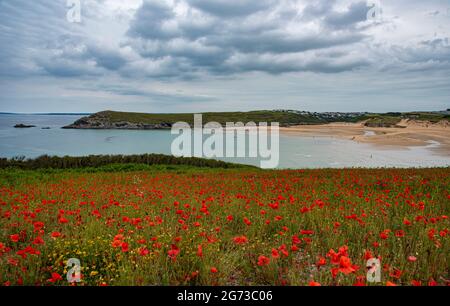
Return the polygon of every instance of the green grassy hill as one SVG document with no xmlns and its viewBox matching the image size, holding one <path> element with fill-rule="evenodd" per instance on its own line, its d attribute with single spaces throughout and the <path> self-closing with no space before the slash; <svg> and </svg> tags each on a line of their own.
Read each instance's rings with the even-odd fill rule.
<svg viewBox="0 0 450 306">
<path fill-rule="evenodd" d="M 203 123 L 210 122 L 217 122 L 224 125 L 228 122 L 242 122 L 244 123 L 253 122 L 257 123 L 262 122 L 278 122 L 282 127 L 298 125 L 323 124 L 333 122 L 354 122 L 367 121 L 367 125 L 375 127 L 380 126 L 387 127 L 394 126 L 399 123 L 402 119 L 408 119 L 429 121 L 433 123 L 443 120 L 449 120 L 450 116 L 444 112 L 428 112 L 394 113 L 377 114 L 371 113 L 339 113 L 335 112 L 319 113 L 284 110 L 260 110 L 262 111 L 239 112 L 210 112 L 202 113 L 203 117 Z M 194 118 L 193 113 L 165 113 L 156 114 L 127 112 L 103 111 L 80 119 L 65 128 L 98 129 L 167 129 L 177 122 L 185 122 L 193 125 Z"/>
</svg>

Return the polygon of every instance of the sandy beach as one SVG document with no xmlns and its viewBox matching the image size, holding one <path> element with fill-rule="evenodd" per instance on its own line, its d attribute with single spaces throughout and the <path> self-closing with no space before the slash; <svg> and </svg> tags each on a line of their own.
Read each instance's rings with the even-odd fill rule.
<svg viewBox="0 0 450 306">
<path fill-rule="evenodd" d="M 367 143 L 387 148 L 392 147 L 408 149 L 408 147 L 419 146 L 428 146 L 437 154 L 446 156 L 450 155 L 450 123 L 443 121 L 434 124 L 427 122 L 420 122 L 408 120 L 404 120 L 398 125 L 402 127 L 382 128 L 364 127 L 364 122 L 358 123 L 332 123 L 324 125 L 305 125 L 279 128 L 281 133 L 290 133 L 298 135 L 316 137 L 337 137 L 351 140 L 362 143 Z"/>
</svg>

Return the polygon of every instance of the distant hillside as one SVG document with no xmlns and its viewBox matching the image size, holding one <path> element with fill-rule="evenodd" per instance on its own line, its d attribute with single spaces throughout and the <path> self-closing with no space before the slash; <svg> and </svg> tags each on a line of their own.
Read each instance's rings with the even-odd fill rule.
<svg viewBox="0 0 450 306">
<path fill-rule="evenodd" d="M 283 127 L 298 125 L 305 125 L 324 124 L 332 122 L 356 122 L 365 121 L 367 126 L 376 127 L 387 127 L 396 126 L 402 119 L 425 120 L 434 123 L 443 120 L 449 120 L 450 116 L 444 112 L 391 113 L 382 114 L 364 113 L 346 113 L 330 112 L 322 113 L 286 110 L 274 110 L 272 111 L 228 112 L 216 112 L 202 113 L 203 117 L 203 123 L 212 122 L 217 122 L 224 125 L 228 122 L 253 122 L 257 123 L 262 122 L 277 122 Z M 76 120 L 73 124 L 63 127 L 69 129 L 137 129 L 141 130 L 162 129 L 170 129 L 173 124 L 180 121 L 189 123 L 192 127 L 194 118 L 193 113 L 159 114 L 138 113 L 126 112 L 104 111 Z"/>
<path fill-rule="evenodd" d="M 65 128 L 86 129 L 169 129 L 174 123 L 182 121 L 193 125 L 194 113 L 160 114 L 153 114 L 109 111 L 103 111 L 80 119 Z M 212 122 L 217 122 L 224 125 L 228 122 L 242 122 L 246 123 L 252 121 L 256 123 L 263 122 L 279 122 L 281 126 L 287 126 L 307 124 L 322 124 L 333 121 L 330 117 L 313 113 L 290 111 L 262 111 L 240 112 L 226 112 L 202 113 L 203 117 L 203 123 Z M 353 114 L 341 114 L 342 120 L 349 121 L 353 121 L 365 115 L 361 113 Z"/>
</svg>

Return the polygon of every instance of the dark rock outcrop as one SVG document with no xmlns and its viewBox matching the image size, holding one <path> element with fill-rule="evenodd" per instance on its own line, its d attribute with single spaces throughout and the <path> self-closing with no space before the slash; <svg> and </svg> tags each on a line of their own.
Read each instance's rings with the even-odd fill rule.
<svg viewBox="0 0 450 306">
<path fill-rule="evenodd" d="M 172 123 L 164 122 L 152 124 L 140 122 L 116 121 L 112 121 L 109 117 L 102 114 L 103 113 L 98 113 L 88 117 L 84 117 L 74 122 L 73 124 L 63 127 L 65 129 L 112 129 L 135 130 L 146 130 L 165 129 L 169 129 L 172 127 Z"/>
<path fill-rule="evenodd" d="M 33 125 L 19 124 L 18 124 L 17 124 L 13 127 L 16 128 L 33 128 L 37 126 Z"/>
</svg>

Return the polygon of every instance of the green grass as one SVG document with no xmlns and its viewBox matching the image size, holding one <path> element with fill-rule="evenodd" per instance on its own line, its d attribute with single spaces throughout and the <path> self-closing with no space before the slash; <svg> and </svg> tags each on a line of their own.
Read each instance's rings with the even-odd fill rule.
<svg viewBox="0 0 450 306">
<path fill-rule="evenodd" d="M 368 119 L 365 124 L 366 126 L 371 127 L 393 127 L 400 123 L 401 119 L 400 117 L 386 116 L 379 115 L 377 116 L 373 116 Z"/>
<path fill-rule="evenodd" d="M 260 122 L 278 122 L 282 125 L 295 124 L 315 124 L 326 123 L 326 121 L 318 118 L 282 111 L 252 111 L 250 112 L 210 112 L 202 113 L 203 117 L 203 123 L 210 122 L 217 122 L 224 125 L 228 122 L 241 122 L 245 123 L 250 122 L 254 122 L 258 124 Z M 103 111 L 97 114 L 98 115 L 107 117 L 112 122 L 118 122 L 125 121 L 133 123 L 155 124 L 164 123 L 186 122 L 193 126 L 193 113 L 162 114 L 153 114 L 126 112 Z"/>
<path fill-rule="evenodd" d="M 442 120 L 449 120 L 449 115 L 433 112 L 387 113 L 384 114 L 370 113 L 358 116 L 352 116 L 348 115 L 337 118 L 332 118 L 328 117 L 323 114 L 301 114 L 290 111 L 278 111 L 260 110 L 262 111 L 238 112 L 210 112 L 202 113 L 203 117 L 203 124 L 210 122 L 218 122 L 224 126 L 228 122 L 244 122 L 242 123 L 254 122 L 257 124 L 261 122 L 277 122 L 282 126 L 313 124 L 324 124 L 335 121 L 344 122 L 358 122 L 366 120 L 369 126 L 395 126 L 402 119 L 426 120 L 435 123 Z M 154 114 L 127 112 L 104 111 L 89 116 L 100 121 L 112 123 L 125 122 L 147 124 L 173 124 L 177 122 L 186 122 L 192 126 L 194 118 L 193 113 L 180 113 Z"/>
<path fill-rule="evenodd" d="M 411 112 L 413 113 L 408 113 L 403 116 L 405 116 L 410 119 L 412 119 L 422 121 L 428 121 L 432 123 L 436 123 L 442 120 L 450 121 L 450 115 L 438 114 L 434 113 L 420 112 Z"/>
<path fill-rule="evenodd" d="M 34 169 L 94 169 L 99 168 L 115 170 L 125 170 L 129 169 L 133 170 L 146 169 L 146 167 L 158 165 L 167 166 L 171 165 L 176 166 L 214 168 L 253 168 L 253 166 L 225 162 L 213 159 L 198 158 L 192 157 L 177 157 L 160 154 L 142 154 L 140 155 L 94 155 L 78 157 L 66 156 L 62 157 L 45 155 L 32 159 L 27 159 L 24 157 L 18 157 L 9 159 L 5 158 L 0 158 L 0 169 L 5 168 Z"/>
</svg>

